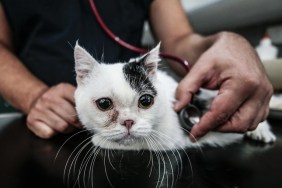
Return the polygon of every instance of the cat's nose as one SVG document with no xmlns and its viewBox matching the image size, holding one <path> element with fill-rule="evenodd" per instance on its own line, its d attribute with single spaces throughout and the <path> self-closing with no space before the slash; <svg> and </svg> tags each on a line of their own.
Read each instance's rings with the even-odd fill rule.
<svg viewBox="0 0 282 188">
<path fill-rule="evenodd" d="M 129 130 L 130 130 L 132 126 L 133 126 L 135 122 L 132 120 L 125 120 L 122 125 L 124 126 Z"/>
</svg>

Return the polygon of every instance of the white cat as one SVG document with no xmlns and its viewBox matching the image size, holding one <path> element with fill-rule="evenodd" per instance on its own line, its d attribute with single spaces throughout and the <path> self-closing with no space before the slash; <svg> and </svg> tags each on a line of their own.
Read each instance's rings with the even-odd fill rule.
<svg viewBox="0 0 282 188">
<path fill-rule="evenodd" d="M 74 53 L 76 66 L 77 82 L 78 85 L 75 94 L 76 109 L 80 120 L 85 127 L 94 132 L 92 140 L 94 145 L 110 149 L 137 150 L 145 149 L 150 150 L 169 150 L 183 148 L 200 146 L 204 144 L 215 146 L 223 146 L 243 138 L 243 134 L 232 134 L 213 132 L 209 133 L 195 143 L 191 142 L 188 137 L 188 134 L 184 132 L 179 122 L 177 113 L 173 109 L 174 99 L 177 82 L 165 73 L 156 69 L 160 60 L 159 55 L 160 44 L 147 54 L 139 58 L 140 62 L 124 63 L 106 64 L 97 62 L 89 53 L 77 44 L 76 44 Z M 267 122 L 262 122 L 256 130 L 247 133 L 246 135 L 253 139 L 268 143 L 275 141 L 275 137 L 271 131 Z"/>
</svg>

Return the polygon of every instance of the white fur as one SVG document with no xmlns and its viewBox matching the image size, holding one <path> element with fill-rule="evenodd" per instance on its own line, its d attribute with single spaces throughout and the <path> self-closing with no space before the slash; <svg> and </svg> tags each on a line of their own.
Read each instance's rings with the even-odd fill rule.
<svg viewBox="0 0 282 188">
<path fill-rule="evenodd" d="M 138 108 L 138 101 L 140 94 L 133 90 L 125 79 L 122 68 L 124 64 L 118 63 L 109 65 L 103 64 L 99 64 L 96 60 L 89 58 L 89 54 L 77 44 L 75 48 L 75 52 L 76 70 L 85 69 L 89 68 L 89 70 L 80 71 L 89 75 L 79 75 L 77 88 L 75 94 L 76 109 L 80 120 L 86 128 L 94 131 L 93 142 L 94 144 L 104 148 L 114 149 L 135 150 L 147 149 L 150 150 L 167 150 L 191 147 L 197 147 L 205 144 L 215 146 L 223 146 L 243 138 L 243 134 L 233 134 L 210 132 L 196 143 L 192 143 L 188 138 L 188 134 L 183 131 L 179 123 L 177 114 L 173 109 L 174 98 L 177 82 L 165 73 L 160 71 L 152 70 L 152 81 L 157 91 L 154 103 L 151 108 L 145 110 Z M 265 122 L 254 131 L 246 133 L 250 138 L 267 143 L 275 141 L 275 137 L 270 130 L 266 122 Z M 114 105 L 113 109 L 105 112 L 98 109 L 95 103 L 97 99 L 106 97 L 112 99 Z M 148 56 L 144 63 L 155 63 L 155 70 L 157 67 L 159 49 L 158 45 Z M 135 123 L 130 130 L 130 137 L 128 131 L 125 126 L 121 125 L 125 119 L 132 119 Z M 116 121 L 111 121 L 111 118 L 115 112 L 119 112 Z M 82 57 L 87 55 L 87 61 Z M 90 61 L 93 65 L 89 64 Z"/>
<path fill-rule="evenodd" d="M 250 131 L 246 133 L 247 134 L 245 135 L 254 140 L 260 141 L 266 143 L 270 143 L 275 141 L 276 139 L 275 135 L 270 131 L 270 127 L 267 122 L 268 121 L 265 121 L 261 123 L 260 124 L 254 131 Z"/>
</svg>

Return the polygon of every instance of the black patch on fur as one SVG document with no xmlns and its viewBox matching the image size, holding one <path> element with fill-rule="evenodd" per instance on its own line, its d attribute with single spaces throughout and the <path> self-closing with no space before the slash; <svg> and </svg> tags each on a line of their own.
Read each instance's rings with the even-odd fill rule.
<svg viewBox="0 0 282 188">
<path fill-rule="evenodd" d="M 149 93 L 156 97 L 157 93 L 157 92 L 153 85 L 148 76 L 148 72 L 147 72 L 145 67 L 139 62 L 135 62 L 131 63 L 128 63 L 124 65 L 123 70 L 125 77 L 125 78 L 129 83 L 132 88 L 140 94 L 143 93 Z"/>
</svg>

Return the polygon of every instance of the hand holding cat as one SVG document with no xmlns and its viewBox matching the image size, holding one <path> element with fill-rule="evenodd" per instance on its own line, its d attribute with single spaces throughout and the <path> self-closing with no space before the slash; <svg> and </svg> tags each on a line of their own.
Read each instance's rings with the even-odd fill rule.
<svg viewBox="0 0 282 188">
<path fill-rule="evenodd" d="M 74 126 L 80 129 L 80 126 L 76 113 L 74 106 L 74 94 L 75 88 L 73 85 L 65 83 L 61 83 L 50 88 L 44 93 L 41 96 L 35 103 L 28 114 L 27 119 L 27 124 L 30 130 L 38 136 L 42 138 L 50 138 L 58 133 L 67 133 L 73 130 Z"/>
<path fill-rule="evenodd" d="M 218 94 L 212 103 L 209 111 L 202 117 L 200 122 L 190 131 L 194 137 L 198 138 L 213 130 L 224 132 L 244 132 L 255 129 L 260 122 L 266 119 L 268 112 L 268 104 L 273 91 L 272 87 L 266 75 L 263 67 L 255 52 L 245 39 L 235 34 L 226 33 L 219 36 L 210 48 L 200 56 L 190 71 L 179 84 L 176 94 L 178 102 L 175 106 L 175 110 L 179 110 L 191 101 L 192 95 L 196 93 L 200 87 L 219 90 Z"/>
</svg>

